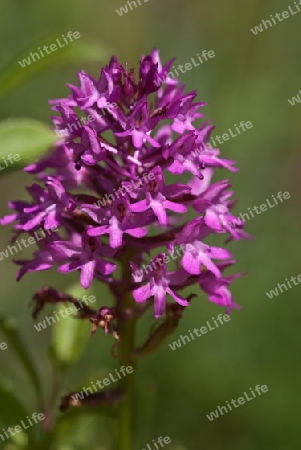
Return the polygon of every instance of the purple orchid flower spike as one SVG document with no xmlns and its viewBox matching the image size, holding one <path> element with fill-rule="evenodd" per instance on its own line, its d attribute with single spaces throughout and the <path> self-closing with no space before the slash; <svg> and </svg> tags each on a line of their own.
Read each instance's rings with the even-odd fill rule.
<svg viewBox="0 0 301 450">
<path fill-rule="evenodd" d="M 214 126 L 207 120 L 196 128 L 195 120 L 204 117 L 199 111 L 206 103 L 196 101 L 197 94 L 195 90 L 185 93 L 185 86 L 169 74 L 175 59 L 162 64 L 158 50 L 154 49 L 151 54 L 142 56 L 136 81 L 135 70 L 123 67 L 114 55 L 96 80 L 83 70 L 79 72 L 79 86 L 68 85 L 72 93 L 68 97 L 51 101 L 52 108 L 58 115 L 51 118 L 58 131 L 68 130 L 68 134 L 58 142 L 47 156 L 27 167 L 26 172 L 37 175 L 42 185 L 34 183 L 28 190 L 33 202 L 20 201 L 8 203 L 15 212 L 0 220 L 1 225 L 13 223 L 16 234 L 26 231 L 32 234 L 39 226 L 47 230 L 59 227 L 65 238 L 48 244 L 49 262 L 43 265 L 47 255 L 38 250 L 33 259 L 32 270 L 52 267 L 53 263 L 61 264 L 62 253 L 65 259 L 59 269 L 62 274 L 80 269 L 82 285 L 87 288 L 94 279 L 113 285 L 122 282 L 112 275 L 117 264 L 102 259 L 108 257 L 120 262 L 129 245 L 135 251 L 135 264 L 141 263 L 144 254 L 160 246 L 166 246 L 174 256 L 177 244 L 186 246 L 177 263 L 189 279 L 208 271 L 217 279 L 222 279 L 219 261 L 227 260 L 232 256 L 228 250 L 208 244 L 205 240 L 211 235 L 226 234 L 226 242 L 250 237 L 243 229 L 243 224 L 232 212 L 235 202 L 230 198 L 232 194 L 228 181 L 212 183 L 212 177 L 217 169 L 236 171 L 235 162 L 221 157 L 218 149 L 212 149 L 208 143 Z M 89 120 L 79 127 L 78 110 L 84 111 Z M 186 217 L 189 206 L 200 216 L 191 220 Z M 157 239 L 148 234 L 152 224 L 159 234 Z M 185 173 L 189 178 L 185 184 L 179 182 L 178 177 Z M 168 172 L 176 181 L 166 183 L 164 174 Z M 107 139 L 101 134 L 111 131 L 112 139 Z M 127 192 L 116 195 L 119 190 Z M 82 187 L 85 193 L 78 193 Z"/>
</svg>

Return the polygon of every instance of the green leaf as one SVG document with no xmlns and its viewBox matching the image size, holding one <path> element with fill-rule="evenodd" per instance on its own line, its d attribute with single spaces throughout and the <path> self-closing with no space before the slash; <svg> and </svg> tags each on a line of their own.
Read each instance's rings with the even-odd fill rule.
<svg viewBox="0 0 301 450">
<path fill-rule="evenodd" d="M 7 343 L 8 347 L 13 349 L 18 356 L 23 366 L 23 368 L 27 373 L 31 381 L 38 399 L 41 403 L 42 398 L 40 381 L 35 368 L 29 355 L 24 345 L 22 340 L 18 334 L 16 326 L 14 322 L 0 317 L 0 329 L 6 337 L 8 341 Z"/>
<path fill-rule="evenodd" d="M 50 355 L 53 361 L 57 363 L 63 370 L 79 359 L 85 347 L 87 342 L 90 338 L 91 323 L 86 319 L 76 319 L 76 310 L 70 314 L 61 314 L 66 316 L 53 324 L 53 342 Z M 78 282 L 67 289 L 67 292 L 80 300 L 88 293 L 81 287 Z M 66 307 L 62 305 L 57 305 L 57 312 L 66 310 Z M 73 309 L 71 303 L 69 307 Z"/>
<path fill-rule="evenodd" d="M 98 406 L 86 406 L 72 407 L 61 415 L 57 421 L 56 426 L 61 426 L 61 425 L 69 422 L 73 423 L 74 419 L 83 415 L 98 415 L 111 418 L 117 418 L 117 409 L 112 406 L 102 406 L 96 405 Z"/>
<path fill-rule="evenodd" d="M 4 156 L 4 163 L 2 159 L 1 164 L 2 170 L 1 174 L 6 174 L 10 171 L 18 169 L 36 159 L 51 147 L 58 138 L 54 131 L 39 121 L 28 119 L 12 119 L 0 122 L 0 140 L 1 144 L 0 157 Z M 11 153 L 13 157 L 11 159 L 12 163 L 7 159 Z"/>
<path fill-rule="evenodd" d="M 18 389 L 14 392 L 11 386 L 7 384 L 0 380 L 0 403 L 2 407 L 0 411 L 0 416 L 1 428 L 14 427 L 18 425 L 23 428 L 21 434 L 17 433 L 15 437 L 10 439 L 20 443 L 24 440 L 24 432 L 27 436 L 28 442 L 28 448 L 32 448 L 34 445 L 34 437 L 35 433 L 33 428 L 28 422 L 26 417 L 32 415 L 26 409 L 23 404 L 19 401 L 18 397 L 20 396 Z M 26 428 L 25 429 L 22 427 L 21 420 L 25 424 Z M 4 431 L 1 431 L 2 436 L 5 437 Z"/>
<path fill-rule="evenodd" d="M 59 442 L 65 442 L 67 437 L 72 437 L 75 441 L 78 447 L 83 449 L 91 448 L 91 444 L 88 443 L 84 446 L 80 447 L 80 444 L 76 438 L 78 437 L 78 432 L 83 433 L 82 429 L 86 421 L 93 422 L 101 420 L 102 424 L 106 419 L 117 419 L 117 409 L 113 407 L 87 406 L 81 406 L 79 407 L 72 407 L 58 418 L 55 425 L 54 432 Z M 70 445 L 70 450 L 74 447 Z M 86 432 L 84 436 L 88 436 Z"/>
<path fill-rule="evenodd" d="M 80 38 L 60 47 L 57 43 L 56 39 L 60 39 L 61 45 L 65 43 L 59 36 L 53 37 L 42 37 L 32 43 L 14 56 L 14 57 L 0 73 L 0 99 L 7 95 L 38 75 L 50 69 L 54 69 L 62 65 L 72 63 L 77 63 L 102 62 L 109 58 L 110 51 L 102 45 L 94 42 L 88 42 Z M 44 51 L 44 58 L 40 54 L 40 59 L 33 61 L 30 57 L 30 64 L 22 67 L 19 62 L 29 58 L 31 53 L 38 53 L 38 46 L 42 49 L 45 45 L 49 47 L 53 43 L 59 48 L 55 51 L 48 54 Z M 48 48 L 47 52 L 51 52 L 50 48 Z"/>
<path fill-rule="evenodd" d="M 29 447 L 28 450 L 50 450 L 54 448 L 53 446 L 56 440 L 56 437 L 54 429 L 50 430 L 52 431 L 44 432 L 43 434 L 41 437 L 41 438 L 34 448 Z"/>
</svg>

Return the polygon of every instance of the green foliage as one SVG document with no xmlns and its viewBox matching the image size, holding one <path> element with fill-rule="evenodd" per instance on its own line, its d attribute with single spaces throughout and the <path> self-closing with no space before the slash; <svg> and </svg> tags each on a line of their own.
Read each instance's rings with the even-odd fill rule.
<svg viewBox="0 0 301 450">
<path fill-rule="evenodd" d="M 10 171 L 14 171 L 20 169 L 20 166 L 24 166 L 35 160 L 47 151 L 58 139 L 54 131 L 42 123 L 31 119 L 11 119 L 0 122 L 0 139 L 1 145 L 0 156 L 5 158 L 10 154 L 15 155 L 19 155 L 20 159 L 12 164 L 9 164 L 3 173 L 6 174 Z"/>
<path fill-rule="evenodd" d="M 22 366 L 24 370 L 27 374 L 32 384 L 38 399 L 42 400 L 41 399 L 41 386 L 37 372 L 35 367 L 21 338 L 18 333 L 17 328 L 14 321 L 6 319 L 0 317 L 0 329 L 4 334 L 7 338 L 9 347 L 13 349 L 19 359 Z"/>
<path fill-rule="evenodd" d="M 0 404 L 6 407 L 0 410 L 0 420 L 1 428 L 7 429 L 9 427 L 20 425 L 22 420 L 26 423 L 26 416 L 31 415 L 29 411 L 24 406 L 20 400 L 18 390 L 14 390 L 11 385 L 4 382 L 0 380 Z M 21 432 L 22 436 L 16 434 L 16 438 L 17 442 L 23 441 L 30 448 L 34 443 L 35 439 L 35 435 L 33 427 L 27 427 Z M 27 439 L 24 439 L 24 434 L 26 435 Z M 2 430 L 2 434 L 5 438 L 5 436 Z"/>
<path fill-rule="evenodd" d="M 72 315 L 68 315 L 64 318 L 56 322 L 53 326 L 53 341 L 51 351 L 51 355 L 56 363 L 63 368 L 67 368 L 80 358 L 86 346 L 87 341 L 90 339 L 90 326 L 89 321 L 74 318 L 76 314 L 75 311 Z M 68 293 L 79 299 L 83 298 L 83 288 L 78 284 L 74 285 L 68 289 Z M 62 305 L 58 305 L 56 310 L 64 309 Z"/>
<path fill-rule="evenodd" d="M 38 47 L 42 47 L 56 42 L 55 37 L 45 37 L 36 40 L 15 55 L 7 65 L 7 66 L 0 70 L 0 101 L 6 96 L 20 87 L 27 82 L 47 71 L 56 69 L 62 65 L 74 63 L 79 63 L 86 64 L 92 62 L 100 62 L 109 57 L 109 50 L 94 42 L 87 42 L 81 38 L 49 54 L 42 57 L 29 65 L 22 68 L 18 62 L 28 57 L 31 52 L 37 51 Z"/>
</svg>

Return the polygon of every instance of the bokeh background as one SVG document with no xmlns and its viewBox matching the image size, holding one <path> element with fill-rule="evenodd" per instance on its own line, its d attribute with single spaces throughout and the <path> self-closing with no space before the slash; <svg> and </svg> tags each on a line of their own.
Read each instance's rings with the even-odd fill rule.
<svg viewBox="0 0 301 450">
<path fill-rule="evenodd" d="M 99 1 L 95 0 L 75 1 L 0 0 L 0 38 L 1 67 L 5 67 L 21 48 L 32 45 L 33 52 L 38 46 L 30 43 L 48 34 L 57 38 L 69 31 L 79 31 L 83 40 L 93 41 L 100 49 L 99 61 L 51 66 L 1 99 L 0 119 L 29 117 L 51 124 L 48 99 L 67 95 L 66 82 L 77 84 L 76 71 L 83 68 L 97 77 L 109 54 L 116 54 L 122 62 L 136 68 L 141 55 L 159 47 L 163 62 L 176 56 L 178 64 L 184 64 L 204 50 L 214 50 L 216 57 L 180 76 L 181 82 L 187 83 L 187 90 L 198 89 L 198 101 L 209 101 L 205 118 L 211 118 L 219 135 L 243 120 L 253 122 L 253 128 L 222 144 L 220 148 L 224 157 L 236 160 L 240 171 L 234 174 L 224 171 L 217 173 L 220 179 L 230 178 L 239 203 L 234 211 L 238 214 L 265 202 L 280 191 L 290 193 L 291 199 L 249 220 L 245 228 L 255 239 L 230 244 L 229 248 L 238 261 L 237 270 L 248 274 L 234 282 L 231 290 L 242 309 L 233 313 L 230 322 L 175 351 L 167 345 L 193 327 L 199 328 L 222 311 L 201 295 L 192 303 L 174 336 L 164 343 L 159 350 L 141 361 L 136 381 L 134 450 L 140 450 L 160 436 L 171 437 L 170 450 L 298 450 L 301 445 L 300 422 L 300 298 L 301 286 L 295 286 L 270 300 L 265 293 L 287 278 L 301 274 L 300 259 L 301 238 L 300 189 L 300 131 L 301 103 L 292 107 L 288 102 L 301 88 L 300 28 L 301 12 L 255 36 L 249 30 L 271 14 L 288 10 L 289 1 L 195 0 L 152 0 L 120 17 L 115 10 L 125 4 L 125 0 Z M 56 337 L 52 326 L 39 333 L 34 329 L 28 305 L 32 295 L 42 284 L 49 284 L 63 289 L 77 278 L 59 276 L 55 270 L 27 276 L 19 283 L 14 282 L 16 269 L 11 258 L 1 262 L 0 315 L 13 321 L 41 379 L 44 396 L 48 398 L 61 385 L 60 395 L 79 388 L 113 370 L 118 365 L 109 353 L 113 342 L 99 331 L 92 340 L 85 338 L 70 350 L 68 333 L 58 329 Z M 60 450 L 82 449 L 103 450 L 112 449 L 113 426 L 111 420 L 94 414 L 75 414 L 62 422 L 53 448 Z M 9 349 L 0 352 L 1 382 L 8 387 L 30 412 L 39 411 L 34 391 L 15 352 Z M 7 203 L 9 199 L 25 198 L 24 187 L 32 182 L 31 176 L 18 171 L 0 173 L 0 216 L 8 213 Z M 228 400 L 235 399 L 258 384 L 268 385 L 268 393 L 211 422 L 205 416 Z M 50 342 L 59 338 L 61 347 L 72 353 L 73 363 L 60 378 L 50 364 L 47 354 Z M 6 249 L 10 236 L 10 227 L 1 228 L 0 250 Z M 0 424 L 4 427 L 6 414 L 11 405 L 3 398 L 0 403 Z M 98 307 L 107 303 L 109 294 L 100 288 L 95 292 Z M 0 444 L 4 450 L 17 450 L 17 442 Z M 23 250 L 17 257 L 27 257 L 30 252 Z M 148 327 L 154 322 L 150 317 L 144 325 Z M 15 71 L 26 71 L 15 63 Z M 7 340 L 0 331 L 0 342 Z M 1 147 L 1 155 L 7 155 L 6 149 Z"/>
</svg>

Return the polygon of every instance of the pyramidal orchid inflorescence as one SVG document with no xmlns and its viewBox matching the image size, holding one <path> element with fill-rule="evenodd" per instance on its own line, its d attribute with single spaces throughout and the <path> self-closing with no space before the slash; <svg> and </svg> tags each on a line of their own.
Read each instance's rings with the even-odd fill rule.
<svg viewBox="0 0 301 450">
<path fill-rule="evenodd" d="M 195 121 L 203 117 L 202 109 L 206 103 L 196 101 L 197 91 L 184 93 L 185 85 L 181 85 L 178 80 L 167 76 L 174 59 L 162 66 L 158 52 L 154 50 L 150 55 L 142 57 L 138 70 L 124 68 L 114 56 L 102 71 L 99 80 L 95 79 L 82 70 L 78 74 L 79 86 L 68 85 L 71 93 L 68 97 L 50 101 L 55 114 L 52 118 L 55 129 L 64 135 L 45 157 L 25 168 L 27 172 L 36 176 L 36 182 L 27 190 L 32 200 L 9 202 L 14 214 L 1 219 L 3 225 L 15 222 L 16 238 L 22 233 L 32 234 L 41 227 L 48 231 L 55 226 L 58 230 L 37 243 L 38 247 L 30 261 L 19 260 L 18 280 L 28 272 L 47 270 L 55 266 L 63 275 L 78 271 L 81 285 L 86 289 L 93 283 L 99 281 L 108 285 L 117 300 L 114 307 L 103 307 L 90 318 L 93 324 L 122 339 L 122 331 L 117 322 L 140 318 L 152 304 L 155 317 L 160 318 L 166 312 L 166 335 L 168 335 L 168 317 L 179 318 L 193 297 L 199 297 L 202 291 L 213 302 L 226 308 L 227 314 L 237 307 L 229 290 L 229 285 L 238 275 L 224 276 L 224 270 L 236 264 L 227 248 L 207 244 L 211 235 L 225 235 L 226 242 L 249 236 L 243 231 L 243 223 L 230 212 L 234 205 L 230 183 L 226 180 L 211 182 L 216 169 L 236 170 L 234 161 L 221 158 L 219 150 L 207 145 L 213 127 L 208 121 L 196 126 Z M 34 299 L 43 303 L 67 300 L 44 288 Z M 89 120 L 80 125 L 78 112 L 84 113 Z M 182 293 L 185 288 L 194 290 L 187 297 Z M 230 226 L 233 220 L 238 225 L 234 228 Z"/>
</svg>

